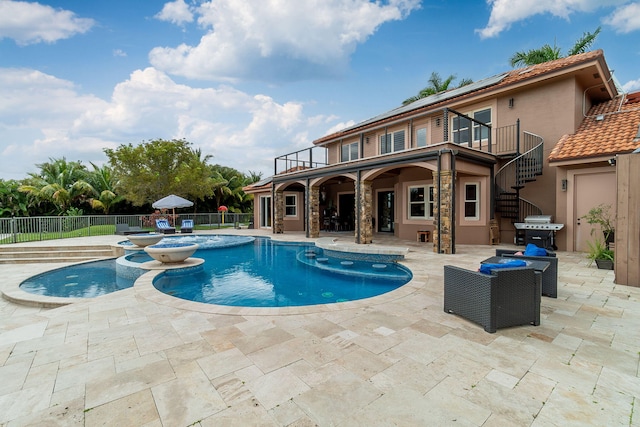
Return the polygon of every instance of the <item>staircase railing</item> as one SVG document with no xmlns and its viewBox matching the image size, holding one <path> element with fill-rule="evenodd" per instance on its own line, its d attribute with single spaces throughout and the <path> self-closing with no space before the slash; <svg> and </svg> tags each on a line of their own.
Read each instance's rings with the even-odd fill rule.
<svg viewBox="0 0 640 427">
<path fill-rule="evenodd" d="M 541 208 L 530 201 L 520 197 L 519 202 L 519 217 L 516 222 L 524 222 L 524 219 L 528 216 L 537 215 L 541 215 L 543 212 Z"/>
<path fill-rule="evenodd" d="M 511 218 L 513 222 L 521 222 L 525 216 L 535 214 L 532 212 L 538 212 L 539 208 L 529 207 L 527 203 L 523 203 L 518 193 L 527 183 L 535 180 L 537 176 L 542 175 L 543 161 L 543 145 L 544 141 L 542 137 L 529 132 L 522 132 L 522 139 L 518 130 L 516 145 L 516 156 L 497 171 L 495 177 L 495 193 L 496 197 L 495 206 L 496 212 L 507 218 Z M 524 152 L 520 155 L 521 145 Z"/>
</svg>

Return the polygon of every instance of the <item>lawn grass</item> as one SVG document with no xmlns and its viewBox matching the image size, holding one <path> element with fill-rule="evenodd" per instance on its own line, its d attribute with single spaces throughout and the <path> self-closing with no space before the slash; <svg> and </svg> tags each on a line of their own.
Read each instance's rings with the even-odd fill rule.
<svg viewBox="0 0 640 427">
<path fill-rule="evenodd" d="M 104 235 L 110 235 L 115 234 L 115 225 L 95 225 L 93 226 L 80 228 L 68 231 L 45 232 L 19 233 L 15 235 L 16 239 L 15 243 L 12 235 L 5 235 L 0 238 L 0 244 L 21 243 L 25 242 L 53 240 L 58 239 Z M 194 231 L 201 230 L 228 229 L 234 227 L 234 223 L 227 223 L 223 224 L 194 225 Z M 150 228 L 144 230 L 150 232 L 156 231 L 154 229 Z M 249 224 L 240 224 L 245 228 Z"/>
</svg>

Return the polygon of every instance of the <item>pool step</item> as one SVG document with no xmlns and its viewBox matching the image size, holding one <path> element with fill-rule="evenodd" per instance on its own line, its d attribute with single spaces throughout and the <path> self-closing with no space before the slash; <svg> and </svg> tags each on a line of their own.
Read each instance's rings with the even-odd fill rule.
<svg viewBox="0 0 640 427">
<path fill-rule="evenodd" d="M 68 262 L 75 262 L 111 258 L 118 255 L 110 245 L 98 245 L 96 246 L 70 246 L 60 247 L 46 246 L 42 247 L 16 246 L 0 246 L 0 264 L 17 263 L 45 263 Z"/>
</svg>

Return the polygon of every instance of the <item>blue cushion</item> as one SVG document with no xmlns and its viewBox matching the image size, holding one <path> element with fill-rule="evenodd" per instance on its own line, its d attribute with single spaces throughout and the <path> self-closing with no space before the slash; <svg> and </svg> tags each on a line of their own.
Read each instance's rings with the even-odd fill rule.
<svg viewBox="0 0 640 427">
<path fill-rule="evenodd" d="M 547 256 L 547 250 L 543 248 L 541 248 L 533 244 L 529 243 L 526 247 L 524 253 L 525 256 Z"/>
<path fill-rule="evenodd" d="M 519 267 L 523 267 L 528 264 L 523 260 L 517 260 L 513 259 L 508 261 L 500 263 L 491 263 L 481 264 L 479 271 L 485 274 L 491 274 L 492 270 L 497 269 L 510 268 Z"/>
</svg>

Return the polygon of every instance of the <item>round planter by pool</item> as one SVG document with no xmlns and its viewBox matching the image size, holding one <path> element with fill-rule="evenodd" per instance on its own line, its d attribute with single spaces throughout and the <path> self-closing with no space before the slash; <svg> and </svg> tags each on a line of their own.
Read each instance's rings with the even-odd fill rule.
<svg viewBox="0 0 640 427">
<path fill-rule="evenodd" d="M 154 245 L 159 242 L 164 238 L 164 234 L 148 233 L 142 233 L 140 234 L 136 234 L 128 235 L 127 237 L 130 242 L 139 247 L 145 247 L 150 245 Z"/>
<path fill-rule="evenodd" d="M 147 246 L 144 250 L 154 259 L 163 263 L 173 263 L 182 262 L 195 253 L 199 246 L 194 243 L 168 243 L 166 244 L 160 244 Z"/>
</svg>

